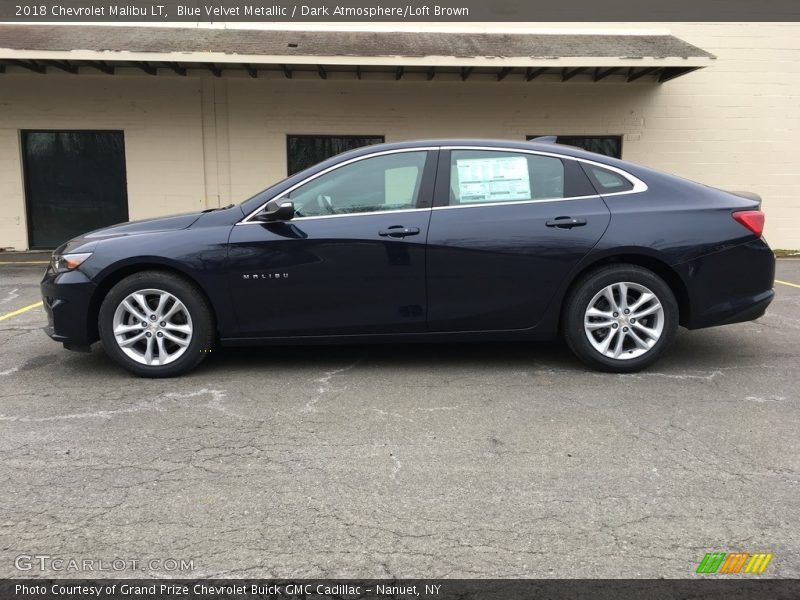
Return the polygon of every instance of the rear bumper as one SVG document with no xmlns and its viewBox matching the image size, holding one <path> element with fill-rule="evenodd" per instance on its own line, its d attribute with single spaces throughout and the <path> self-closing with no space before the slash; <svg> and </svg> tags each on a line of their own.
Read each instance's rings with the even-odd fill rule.
<svg viewBox="0 0 800 600">
<path fill-rule="evenodd" d="M 51 339 L 63 343 L 67 349 L 86 350 L 92 342 L 96 341 L 95 327 L 89 321 L 90 303 L 96 287 L 81 271 L 73 271 L 54 275 L 49 269 L 40 285 L 44 308 L 47 315 L 48 323 L 43 329 Z"/>
<path fill-rule="evenodd" d="M 684 316 L 683 323 L 689 330 L 749 321 L 762 317 L 774 297 L 775 256 L 764 240 L 758 239 L 678 265 L 676 269 L 687 284 L 690 308 L 688 317 Z"/>
<path fill-rule="evenodd" d="M 767 308 L 774 298 L 774 291 L 771 289 L 754 296 L 745 298 L 740 298 L 723 307 L 719 307 L 714 311 L 706 315 L 705 319 L 697 322 L 689 329 L 693 329 L 737 323 L 755 320 L 765 314 Z"/>
</svg>

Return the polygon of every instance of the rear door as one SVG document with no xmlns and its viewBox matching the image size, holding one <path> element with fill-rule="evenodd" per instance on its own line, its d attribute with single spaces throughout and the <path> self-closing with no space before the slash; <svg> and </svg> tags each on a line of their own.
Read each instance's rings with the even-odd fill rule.
<svg viewBox="0 0 800 600">
<path fill-rule="evenodd" d="M 518 151 L 476 148 L 442 149 L 434 205 L 428 235 L 427 269 L 428 273 L 428 330 L 446 332 L 524 329 L 534 327 L 539 321 L 558 287 L 598 241 L 608 226 L 611 214 L 576 161 L 551 155 Z"/>
</svg>

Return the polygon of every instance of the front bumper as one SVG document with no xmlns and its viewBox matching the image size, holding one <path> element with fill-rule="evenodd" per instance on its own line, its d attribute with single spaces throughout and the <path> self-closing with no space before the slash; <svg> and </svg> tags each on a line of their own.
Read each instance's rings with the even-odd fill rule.
<svg viewBox="0 0 800 600">
<path fill-rule="evenodd" d="M 53 340 L 63 343 L 66 349 L 87 350 L 90 344 L 97 340 L 96 325 L 90 317 L 92 300 L 96 287 L 79 269 L 55 275 L 49 267 L 40 285 L 44 308 L 47 315 L 48 323 L 44 330 Z"/>
</svg>

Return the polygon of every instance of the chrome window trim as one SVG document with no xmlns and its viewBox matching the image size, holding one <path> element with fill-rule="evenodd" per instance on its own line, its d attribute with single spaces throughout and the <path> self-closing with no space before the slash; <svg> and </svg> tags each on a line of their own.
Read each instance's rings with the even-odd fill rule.
<svg viewBox="0 0 800 600">
<path fill-rule="evenodd" d="M 542 203 L 551 203 L 568 201 L 586 199 L 592 199 L 599 198 L 599 195 L 596 194 L 592 195 L 576 196 L 557 198 L 549 198 L 514 201 L 504 202 L 506 201 L 487 202 L 483 202 L 471 204 L 462 204 L 433 207 L 433 210 L 447 210 L 467 208 L 494 207 L 520 205 Z"/>
<path fill-rule="evenodd" d="M 491 146 L 450 145 L 446 146 L 431 146 L 395 149 L 376 152 L 353 158 L 325 169 L 303 180 L 265 202 L 235 225 L 265 224 L 263 222 L 250 219 L 263 210 L 268 202 L 281 199 L 296 189 L 328 173 L 350 164 L 371 158 L 400 153 L 447 150 L 492 151 L 529 154 L 553 157 L 564 160 L 570 160 L 596 166 L 618 174 L 631 182 L 634 187 L 630 190 L 584 196 L 563 197 L 536 199 L 508 202 L 492 202 L 458 205 L 435 206 L 427 208 L 404 209 L 328 215 L 319 215 L 293 218 L 292 221 L 378 215 L 450 209 L 527 204 L 549 202 L 555 202 L 632 194 L 647 191 L 648 187 L 646 183 L 623 169 L 613 166 L 583 158 L 569 156 L 551 152 L 507 147 Z"/>
<path fill-rule="evenodd" d="M 431 211 L 430 207 L 426 208 L 402 209 L 391 210 L 350 213 L 346 213 L 326 215 L 319 215 L 299 217 L 292 218 L 290 222 L 305 220 L 328 219 L 335 218 L 381 215 L 391 214 Z M 266 222 L 258 221 L 254 221 L 246 223 L 242 222 L 236 224 L 263 224 Z"/>
<path fill-rule="evenodd" d="M 289 194 L 296 189 L 328 173 L 353 163 L 368 159 L 385 155 L 413 152 L 426 152 L 439 150 L 439 147 L 418 147 L 414 148 L 406 148 L 381 151 L 353 158 L 338 164 L 332 166 L 303 180 L 265 202 L 235 225 L 264 224 L 262 221 L 251 221 L 252 217 L 263 210 L 267 203 L 273 200 L 278 200 Z M 413 209 L 405 209 L 330 215 L 321 215 L 302 217 L 295 217 L 291 221 L 310 219 L 330 218 L 382 214 L 392 214 L 400 212 L 430 211 L 430 208 L 415 208 Z"/>
</svg>

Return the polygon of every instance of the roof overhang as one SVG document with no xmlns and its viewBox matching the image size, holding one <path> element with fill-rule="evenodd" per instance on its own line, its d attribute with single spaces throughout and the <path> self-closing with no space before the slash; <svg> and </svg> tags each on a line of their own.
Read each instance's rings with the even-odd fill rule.
<svg viewBox="0 0 800 600">
<path fill-rule="evenodd" d="M 713 63 L 713 55 L 669 34 L 527 33 L 502 34 L 335 31 L 304 31 L 50 25 L 0 25 L 0 73 L 19 69 L 42 74 L 52 69 L 77 74 L 88 68 L 114 75 L 120 69 L 136 69 L 154 76 L 162 72 L 185 76 L 192 70 L 202 70 L 218 76 L 235 71 L 254 77 L 271 74 L 292 78 L 296 73 L 326 78 L 333 73 L 360 78 L 390 74 L 397 79 L 408 77 L 493 78 L 499 81 L 516 78 L 528 81 L 553 75 L 562 81 L 577 80 L 599 81 L 611 77 L 629 82 L 644 79 L 662 82 Z"/>
</svg>

